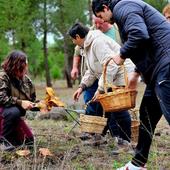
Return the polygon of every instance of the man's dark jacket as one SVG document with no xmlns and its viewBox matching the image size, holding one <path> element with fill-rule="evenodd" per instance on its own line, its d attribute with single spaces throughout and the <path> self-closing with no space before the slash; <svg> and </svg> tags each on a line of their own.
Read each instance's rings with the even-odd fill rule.
<svg viewBox="0 0 170 170">
<path fill-rule="evenodd" d="M 131 58 L 137 67 L 137 68 L 142 74 L 146 82 L 146 83 L 150 83 L 160 69 L 164 67 L 166 64 L 170 63 L 170 23 L 167 22 L 164 16 L 151 6 L 140 0 L 112 0 L 110 7 L 113 13 L 113 17 L 119 28 L 121 37 L 124 44 L 121 49 L 121 56 L 125 58 Z"/>
</svg>

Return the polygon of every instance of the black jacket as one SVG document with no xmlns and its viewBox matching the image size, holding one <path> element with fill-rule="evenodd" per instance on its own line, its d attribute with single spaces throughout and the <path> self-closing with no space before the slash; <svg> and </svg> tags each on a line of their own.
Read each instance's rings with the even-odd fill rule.
<svg viewBox="0 0 170 170">
<path fill-rule="evenodd" d="M 170 63 L 170 24 L 166 20 L 164 16 L 151 6 L 140 0 L 112 0 L 110 7 L 113 13 L 113 17 L 119 28 L 120 33 L 123 44 L 121 51 L 121 56 L 125 58 L 130 58 L 135 64 L 143 76 L 146 82 L 147 83 L 151 82 L 151 79 L 156 76 L 157 72 L 167 64 Z"/>
</svg>

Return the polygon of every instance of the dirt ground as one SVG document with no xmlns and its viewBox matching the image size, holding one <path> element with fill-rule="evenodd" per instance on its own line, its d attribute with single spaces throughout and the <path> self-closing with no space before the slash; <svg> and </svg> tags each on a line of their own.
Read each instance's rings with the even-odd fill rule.
<svg viewBox="0 0 170 170">
<path fill-rule="evenodd" d="M 64 120 L 42 120 L 35 118 L 27 120 L 35 135 L 35 145 L 30 155 L 21 157 L 15 154 L 15 152 L 11 153 L 2 153 L 0 157 L 0 169 L 31 169 L 37 170 L 41 169 L 48 170 L 103 170 L 115 170 L 126 163 L 131 159 L 132 155 L 124 152 L 116 156 L 112 156 L 111 152 L 114 148 L 113 140 L 108 133 L 107 139 L 108 143 L 97 147 L 84 145 L 82 141 L 79 139 L 80 133 L 80 129 L 78 125 L 74 126 L 76 124 L 69 115 L 66 115 L 68 119 Z M 149 157 L 147 165 L 148 170 L 170 170 L 170 128 L 164 118 L 162 118 L 157 127 Z M 76 84 L 73 89 L 66 88 L 66 81 L 57 81 L 53 83 L 53 87 L 57 95 L 60 99 L 66 103 L 68 108 L 79 109 L 83 109 L 83 99 L 81 98 L 79 102 L 75 103 L 72 99 L 72 93 L 76 90 L 77 86 Z M 37 84 L 36 86 L 38 99 L 43 99 L 45 92 L 45 84 Z M 145 87 L 143 83 L 139 83 L 137 100 L 136 109 L 137 110 L 140 104 L 141 98 Z M 39 148 L 43 148 L 48 148 L 51 152 L 53 156 L 42 156 L 39 152 Z M 73 113 L 71 114 L 77 119 L 79 116 Z"/>
</svg>

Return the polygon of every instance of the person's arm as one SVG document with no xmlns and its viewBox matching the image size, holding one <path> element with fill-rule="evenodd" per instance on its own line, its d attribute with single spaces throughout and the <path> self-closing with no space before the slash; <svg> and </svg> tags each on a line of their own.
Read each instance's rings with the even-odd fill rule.
<svg viewBox="0 0 170 170">
<path fill-rule="evenodd" d="M 81 63 L 81 56 L 79 55 L 75 56 L 73 58 L 73 64 L 71 72 L 71 78 L 74 80 L 78 78 L 79 74 L 79 66 Z"/>
<path fill-rule="evenodd" d="M 30 90 L 30 93 L 27 95 L 30 96 L 30 101 L 32 102 L 36 102 L 36 90 L 34 85 L 32 81 L 29 76 L 26 75 L 25 77 L 25 81 L 26 87 L 27 85 Z"/>
<path fill-rule="evenodd" d="M 137 89 L 138 80 L 140 75 L 139 73 L 134 71 L 134 72 L 129 73 L 128 76 L 128 88 L 131 89 Z"/>
<path fill-rule="evenodd" d="M 127 72 L 128 78 L 128 88 L 132 89 L 136 89 L 137 87 L 138 81 L 140 74 L 137 70 L 134 64 L 130 59 L 126 59 L 124 63 L 124 66 L 126 70 L 125 71 Z"/>
<path fill-rule="evenodd" d="M 9 96 L 11 90 L 10 87 L 10 83 L 9 79 L 7 75 L 3 75 L 1 76 L 0 77 L 0 105 L 9 106 L 16 104 L 21 105 L 21 100 L 20 100 L 16 97 Z"/>
<path fill-rule="evenodd" d="M 76 101 L 78 101 L 79 98 L 82 93 L 85 89 L 89 87 L 94 83 L 97 78 L 96 77 L 90 70 L 86 70 L 86 71 L 83 77 L 82 78 L 81 82 L 78 89 L 77 89 L 73 95 L 73 99 Z"/>
<path fill-rule="evenodd" d="M 30 91 L 30 98 L 31 104 L 29 109 L 32 111 L 39 111 L 41 110 L 37 107 L 34 107 L 37 105 L 35 103 L 39 102 L 39 100 L 36 100 L 36 90 L 34 85 L 31 79 L 27 76 L 25 77 L 28 79 L 24 79 L 28 81 L 27 83 L 29 87 Z M 23 101 L 22 102 L 24 108 L 26 106 L 27 108 L 27 103 L 30 103 L 26 101 L 28 100 L 25 100 Z"/>
<path fill-rule="evenodd" d="M 8 107 L 13 105 L 17 105 L 22 107 L 24 109 L 31 109 L 33 107 L 33 103 L 30 101 L 26 100 L 22 100 L 17 97 L 14 97 L 9 95 L 11 92 L 10 86 L 11 87 L 9 78 L 7 77 L 9 76 L 4 75 L 0 77 L 0 105 Z"/>
<path fill-rule="evenodd" d="M 82 57 L 80 53 L 80 47 L 79 46 L 75 46 L 73 58 L 73 64 L 71 74 L 71 78 L 74 80 L 78 78 L 79 74 L 79 66 L 81 63 L 81 57 Z"/>
<path fill-rule="evenodd" d="M 101 70 L 102 70 L 105 63 L 113 57 L 111 56 L 118 55 L 120 51 L 120 45 L 111 39 L 109 42 L 107 38 L 106 40 L 104 36 L 102 40 L 100 40 L 101 38 L 98 40 L 96 38 L 96 40 L 93 47 L 94 54 L 97 58 L 100 64 Z M 115 79 L 120 66 L 118 66 L 112 59 L 108 64 L 106 73 L 107 77 L 107 82 L 111 84 L 112 84 L 114 79 Z M 98 85 L 98 91 L 101 91 L 101 93 L 104 89 L 103 84 L 104 86 L 103 77 L 103 73 L 101 73 L 101 74 Z"/>
<path fill-rule="evenodd" d="M 144 44 L 148 41 L 150 37 L 148 32 L 147 27 L 145 24 L 144 19 L 139 15 L 135 13 L 131 13 L 131 15 L 129 16 L 127 16 L 126 21 L 124 27 L 125 31 L 127 34 L 128 35 L 127 40 L 123 45 L 120 50 L 120 55 L 123 59 L 128 58 L 130 58 L 134 53 L 135 52 Z"/>
<path fill-rule="evenodd" d="M 129 58 L 135 54 L 142 46 L 146 44 L 150 37 L 143 17 L 142 16 L 143 11 L 142 10 L 140 6 L 134 6 L 134 2 L 130 3 L 128 2 L 124 7 L 123 5 L 116 8 L 114 12 L 116 12 L 118 9 L 119 11 L 115 17 L 116 17 L 116 20 L 119 20 L 122 24 L 123 22 L 123 28 L 125 32 L 126 33 L 122 33 L 127 35 L 127 39 L 124 43 L 120 50 L 120 55 L 114 57 L 115 62 L 120 65 L 123 63 L 125 58 Z"/>
</svg>

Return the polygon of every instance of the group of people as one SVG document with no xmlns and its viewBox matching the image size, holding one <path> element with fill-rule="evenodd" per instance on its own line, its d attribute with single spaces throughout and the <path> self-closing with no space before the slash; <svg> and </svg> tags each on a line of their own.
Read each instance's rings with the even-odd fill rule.
<svg viewBox="0 0 170 170">
<path fill-rule="evenodd" d="M 74 98 L 76 101 L 84 90 L 90 89 L 95 80 L 98 79 L 98 86 L 92 98 L 93 101 L 99 93 L 103 93 L 102 67 L 106 61 L 112 58 L 114 62 L 109 63 L 107 75 L 110 82 L 118 86 L 123 86 L 123 84 L 115 84 L 122 78 L 120 72 L 120 65 L 126 64 L 128 58 L 132 60 L 136 67 L 133 70 L 129 76 L 129 88 L 136 88 L 137 82 L 140 75 L 146 84 L 146 88 L 142 100 L 139 112 L 140 116 L 140 123 L 138 143 L 135 149 L 135 154 L 132 160 L 123 167 L 117 170 L 137 170 L 146 169 L 146 165 L 148 158 L 149 151 L 156 126 L 163 114 L 170 125 L 170 106 L 169 102 L 170 92 L 170 72 L 169 68 L 170 64 L 170 45 L 169 41 L 170 35 L 170 25 L 167 21 L 169 21 L 168 6 L 164 8 L 163 12 L 164 16 L 155 9 L 143 1 L 138 0 L 134 1 L 130 0 L 92 0 L 92 9 L 95 16 L 101 19 L 105 22 L 108 22 L 112 24 L 116 23 L 118 27 L 122 42 L 121 48 L 115 41 L 112 41 L 99 31 L 91 31 L 80 23 L 74 24 L 69 31 L 73 43 L 81 47 L 82 51 L 82 56 L 85 58 L 87 66 L 87 70 L 82 78 L 79 88 L 74 94 Z M 112 123 L 118 124 L 116 117 Z M 112 112 L 111 115 L 115 115 Z"/>
<path fill-rule="evenodd" d="M 152 7 L 146 3 L 140 0 L 92 0 L 92 9 L 95 16 L 95 28 L 90 29 L 80 23 L 74 24 L 68 32 L 74 44 L 77 44 L 74 60 L 74 67 L 71 74 L 74 79 L 78 73 L 77 67 L 81 59 L 81 64 L 85 69 L 84 74 L 82 68 L 82 78 L 79 87 L 73 95 L 74 100 L 78 100 L 81 94 L 84 93 L 84 97 L 85 103 L 95 100 L 99 94 L 104 93 L 103 80 L 103 75 L 102 70 L 105 63 L 110 60 L 106 73 L 108 83 L 121 87 L 125 85 L 123 68 L 121 66 L 123 63 L 128 73 L 128 86 L 132 89 L 136 89 L 139 76 L 141 76 L 146 85 L 145 93 L 144 93 L 139 112 L 140 116 L 140 123 L 138 143 L 135 149 L 135 154 L 131 161 L 117 170 L 142 170 L 146 169 L 146 165 L 152 140 L 156 126 L 163 114 L 170 125 L 170 104 L 169 100 L 170 96 L 170 32 L 169 13 L 169 5 L 163 11 L 165 17 Z M 0 137 L 1 149 L 7 150 L 11 150 L 22 144 L 31 145 L 34 143 L 34 138 L 32 133 L 22 118 L 26 113 L 26 110 L 33 109 L 36 99 L 35 88 L 31 80 L 27 75 L 28 63 L 26 54 L 20 51 L 15 50 L 9 54 L 1 65 L 2 69 L 0 72 Z M 108 121 L 105 132 L 109 129 L 112 136 L 120 138 L 129 142 L 131 134 L 130 129 L 131 123 L 128 111 L 122 111 L 118 113 L 107 113 Z M 85 114 L 92 115 L 101 116 L 103 112 L 101 105 L 96 102 L 89 104 Z M 119 33 L 121 38 L 121 44 L 119 40 Z"/>
<path fill-rule="evenodd" d="M 103 69 L 103 65 L 114 55 L 118 54 L 120 49 L 120 39 L 117 28 L 116 26 L 103 21 L 101 18 L 93 17 L 94 23 L 93 29 L 89 29 L 81 24 L 79 23 L 75 24 L 69 32 L 69 34 L 72 38 L 74 43 L 77 45 L 75 49 L 75 56 L 73 61 L 73 65 L 72 76 L 74 78 L 78 75 L 77 72 L 78 70 L 76 61 L 78 62 L 81 60 L 76 58 L 81 57 L 82 62 L 81 64 L 85 69 L 87 65 L 87 70 L 81 69 L 84 74 L 83 74 L 81 82 L 78 89 L 74 94 L 74 99 L 77 100 L 83 91 L 84 93 L 84 100 L 87 104 L 96 95 L 98 91 L 104 92 L 103 85 L 103 77 L 102 73 Z M 106 117 L 108 118 L 107 126 L 105 128 L 101 137 L 105 135 L 108 129 L 109 129 L 112 137 L 116 143 L 117 141 L 117 147 L 111 152 L 114 154 L 118 154 L 119 150 L 123 143 L 130 149 L 127 142 L 130 142 L 131 134 L 131 119 L 129 114 L 127 110 L 119 112 L 111 113 L 106 113 Z M 116 65 L 112 60 L 108 65 L 107 72 L 106 74 L 108 83 L 113 84 L 120 87 L 125 85 L 123 68 Z M 86 111 L 86 115 L 102 116 L 103 110 L 99 102 L 93 102 L 88 104 Z M 95 143 L 99 143 L 99 135 L 92 135 L 88 133 L 83 133 L 80 139 L 91 139 L 88 144 L 95 145 Z M 127 59 L 125 66 L 128 72 L 129 73 L 133 72 L 135 67 L 131 60 Z M 102 143 L 105 141 L 103 138 L 100 142 Z M 116 42 L 118 40 L 119 44 Z"/>
</svg>

